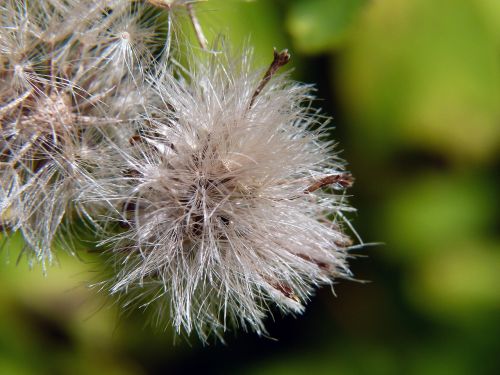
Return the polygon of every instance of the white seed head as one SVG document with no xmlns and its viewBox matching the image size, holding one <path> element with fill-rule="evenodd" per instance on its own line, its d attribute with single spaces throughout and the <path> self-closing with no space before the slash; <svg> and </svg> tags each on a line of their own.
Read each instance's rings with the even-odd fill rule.
<svg viewBox="0 0 500 375">
<path fill-rule="evenodd" d="M 345 202 L 343 191 L 350 181 L 342 163 L 332 152 L 332 143 L 325 140 L 325 119 L 311 108 L 311 87 L 291 82 L 286 76 L 273 76 L 268 84 L 255 97 L 263 72 L 252 71 L 250 52 L 235 60 L 222 51 L 205 61 L 195 60 L 191 67 L 189 77 L 174 77 L 171 72 L 150 79 L 161 103 L 150 108 L 130 146 L 118 150 L 119 158 L 106 167 L 114 177 L 100 181 L 101 186 L 106 187 L 119 215 L 114 217 L 127 227 L 113 238 L 117 276 L 111 283 L 110 292 L 122 295 L 125 304 L 156 304 L 161 312 L 170 313 L 175 329 L 189 333 L 194 330 L 204 340 L 212 333 L 219 335 L 229 326 L 242 326 L 260 333 L 265 332 L 263 321 L 272 305 L 285 312 L 300 313 L 315 286 L 329 284 L 336 278 L 350 276 L 346 261 L 349 238 L 341 231 L 343 212 L 350 209 Z"/>
<path fill-rule="evenodd" d="M 0 173 L 1 179 L 0 227 L 21 231 L 32 256 L 44 264 L 53 260 L 53 249 L 66 217 L 75 214 L 88 216 L 83 207 L 75 205 L 73 201 L 83 185 L 88 183 L 106 147 L 101 143 L 105 134 L 136 115 L 137 106 L 125 100 L 136 87 L 127 77 L 132 74 L 139 76 L 142 70 L 126 61 L 127 56 L 113 56 L 115 64 L 110 64 L 101 51 L 112 49 L 113 41 L 104 37 L 109 30 L 110 14 L 127 24 L 134 25 L 139 14 L 128 6 L 128 2 L 67 0 L 29 1 L 6 0 L 0 7 Z M 121 57 L 129 69 L 117 69 Z"/>
</svg>

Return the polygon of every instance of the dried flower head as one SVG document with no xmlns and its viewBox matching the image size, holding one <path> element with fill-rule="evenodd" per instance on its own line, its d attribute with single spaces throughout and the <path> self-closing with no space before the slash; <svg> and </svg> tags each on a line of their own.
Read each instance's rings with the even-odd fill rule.
<svg viewBox="0 0 500 375">
<path fill-rule="evenodd" d="M 80 215 L 88 216 L 81 206 L 74 206 L 73 201 L 82 184 L 88 182 L 106 147 L 101 144 L 103 133 L 134 116 L 136 104 L 127 100 L 131 92 L 136 91 L 134 82 L 139 79 L 145 59 L 136 58 L 142 46 L 151 39 L 146 28 L 133 27 L 139 22 L 140 10 L 123 1 L 23 1 L 9 0 L 0 5 L 0 167 L 1 183 L 0 224 L 12 230 L 20 230 L 32 255 L 43 263 L 53 260 L 53 245 L 65 216 L 75 209 Z"/>
<path fill-rule="evenodd" d="M 275 60 L 265 75 L 252 70 L 250 52 L 234 60 L 227 52 L 209 56 L 207 61 L 194 60 L 189 77 L 180 78 L 166 72 L 150 79 L 161 103 L 150 108 L 129 148 L 116 150 L 120 157 L 106 166 L 112 177 L 99 181 L 109 199 L 122 214 L 114 218 L 126 226 L 123 231 L 111 239 L 116 257 L 116 277 L 111 283 L 110 292 L 124 296 L 125 303 L 156 304 L 160 313 L 170 313 L 176 331 L 197 332 L 204 341 L 212 333 L 219 335 L 229 326 L 240 326 L 265 333 L 263 321 L 272 305 L 285 312 L 300 313 L 316 285 L 332 285 L 334 278 L 350 276 L 346 261 L 350 239 L 342 232 L 343 212 L 349 210 L 343 192 L 351 183 L 350 175 L 343 170 L 343 163 L 332 152 L 332 142 L 325 140 L 325 119 L 311 108 L 311 87 L 291 82 L 285 75 L 275 76 L 276 68 L 289 61 L 286 53 L 275 54 Z"/>
</svg>

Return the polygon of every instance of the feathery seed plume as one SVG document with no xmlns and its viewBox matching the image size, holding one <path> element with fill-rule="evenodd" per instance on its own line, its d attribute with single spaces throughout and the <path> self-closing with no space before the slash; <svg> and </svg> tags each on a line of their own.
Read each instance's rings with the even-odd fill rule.
<svg viewBox="0 0 500 375">
<path fill-rule="evenodd" d="M 0 6 L 0 174 L 2 178 L 0 185 L 0 223 L 4 230 L 21 231 L 32 259 L 50 263 L 53 259 L 53 248 L 65 218 L 75 209 L 79 215 L 88 216 L 82 206 L 74 205 L 75 194 L 83 183 L 93 178 L 91 173 L 106 147 L 101 144 L 102 133 L 135 115 L 136 104 L 125 106 L 130 92 L 137 91 L 128 76 L 140 70 L 131 57 L 149 40 L 149 30 L 131 27 L 138 23 L 139 11 L 123 1 L 92 1 L 70 0 L 26 1 L 8 0 Z M 127 45 L 123 47 L 123 41 L 108 36 L 116 29 L 127 32 Z M 128 69 L 119 69 L 120 64 Z"/>
<path fill-rule="evenodd" d="M 343 162 L 332 153 L 333 143 L 325 140 L 325 118 L 311 108 L 312 87 L 292 82 L 284 75 L 274 75 L 278 67 L 285 64 L 289 57 L 286 52 L 275 53 L 275 60 L 265 75 L 251 69 L 251 53 L 247 52 L 235 60 L 226 51 L 210 56 L 207 61 L 193 60 L 189 77 L 177 77 L 165 70 L 160 77 L 152 77 L 151 82 L 162 104 L 148 108 L 150 117 L 144 118 L 137 134 L 131 139 L 130 147 L 117 149 L 118 158 L 106 166 L 112 177 L 98 181 L 121 215 L 113 217 L 126 228 L 108 241 L 115 244 L 116 276 L 108 285 L 111 293 L 121 295 L 126 304 L 156 305 L 160 315 L 169 313 L 176 331 L 196 331 L 204 341 L 213 333 L 219 336 L 230 326 L 240 326 L 261 333 L 265 332 L 264 320 L 271 306 L 276 306 L 284 312 L 299 313 L 316 286 L 332 284 L 336 277 L 350 277 L 346 260 L 350 239 L 342 230 L 343 212 L 351 210 L 345 200 L 344 191 L 352 182 L 350 175 L 343 170 Z"/>
</svg>

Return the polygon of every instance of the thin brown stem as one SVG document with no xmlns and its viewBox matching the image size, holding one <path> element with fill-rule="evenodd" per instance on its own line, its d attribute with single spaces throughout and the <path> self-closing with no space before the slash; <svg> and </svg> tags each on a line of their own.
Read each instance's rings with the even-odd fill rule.
<svg viewBox="0 0 500 375">
<path fill-rule="evenodd" d="M 187 3 L 186 6 L 189 16 L 195 32 L 198 42 L 200 46 L 203 50 L 207 50 L 207 40 L 202 30 L 201 26 L 197 17 L 196 16 L 193 5 L 192 3 Z"/>
<path fill-rule="evenodd" d="M 274 52 L 274 58 L 271 64 L 261 80 L 251 99 L 249 106 L 249 109 L 253 107 L 256 99 L 270 80 L 277 70 L 288 63 L 290 59 L 290 55 L 287 49 L 280 52 L 278 52 L 275 47 Z"/>
<path fill-rule="evenodd" d="M 304 192 L 307 193 L 311 193 L 325 186 L 333 184 L 337 184 L 344 188 L 347 188 L 351 186 L 354 180 L 351 174 L 347 173 L 344 173 L 336 175 L 330 175 L 322 178 L 308 187 Z"/>
</svg>

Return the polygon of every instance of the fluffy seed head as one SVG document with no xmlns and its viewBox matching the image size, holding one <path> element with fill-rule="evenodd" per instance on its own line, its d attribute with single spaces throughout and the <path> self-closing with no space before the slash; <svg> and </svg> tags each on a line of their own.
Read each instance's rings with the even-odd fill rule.
<svg viewBox="0 0 500 375">
<path fill-rule="evenodd" d="M 105 146 L 101 145 L 102 133 L 135 115 L 126 99 L 134 88 L 127 76 L 141 70 L 129 62 L 127 54 L 103 54 L 113 49 L 114 40 L 105 37 L 112 32 L 109 24 L 118 18 L 125 26 L 137 23 L 138 12 L 122 1 L 23 1 L 7 0 L 0 5 L 0 171 L 1 179 L 0 225 L 11 230 L 20 230 L 32 255 L 43 263 L 53 259 L 52 249 L 64 217 L 74 209 L 85 215 L 81 208 L 73 205 L 73 201 L 82 184 L 92 178 L 91 171 L 97 164 Z M 118 69 L 120 65 L 127 65 L 127 69 Z"/>
<path fill-rule="evenodd" d="M 263 321 L 271 305 L 285 312 L 300 313 L 314 286 L 332 284 L 335 277 L 349 277 L 346 259 L 350 239 L 341 231 L 343 212 L 349 210 L 342 191 L 350 184 L 350 176 L 343 171 L 343 164 L 332 152 L 332 143 L 324 140 L 324 118 L 311 108 L 311 87 L 291 82 L 286 76 L 272 76 L 267 85 L 261 85 L 263 72 L 252 71 L 250 52 L 234 60 L 225 52 L 210 57 L 207 61 L 194 60 L 188 77 L 174 77 L 170 72 L 150 79 L 160 103 L 150 108 L 129 148 L 119 150 L 121 159 L 113 161 L 114 175 L 122 174 L 122 179 L 101 180 L 101 185 L 113 190 L 113 203 L 123 214 L 116 218 L 127 228 L 113 239 L 120 244 L 115 247 L 117 276 L 111 283 L 110 292 L 122 295 L 126 303 L 156 304 L 161 312 L 170 313 L 176 330 L 195 331 L 205 340 L 212 331 L 219 335 L 229 326 L 243 326 L 261 333 L 265 331 Z"/>
</svg>

